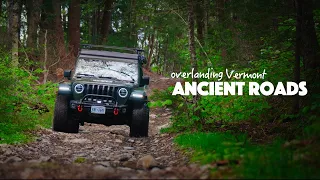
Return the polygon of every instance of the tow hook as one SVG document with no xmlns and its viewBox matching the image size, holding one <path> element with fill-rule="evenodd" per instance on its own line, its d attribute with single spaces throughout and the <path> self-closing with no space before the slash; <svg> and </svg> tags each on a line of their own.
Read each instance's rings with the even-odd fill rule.
<svg viewBox="0 0 320 180">
<path fill-rule="evenodd" d="M 118 115 L 119 111 L 117 108 L 114 108 L 114 112 L 113 110 L 114 115 Z"/>
<path fill-rule="evenodd" d="M 77 108 L 78 112 L 82 112 L 83 110 L 82 106 L 80 105 L 79 104 Z"/>
</svg>

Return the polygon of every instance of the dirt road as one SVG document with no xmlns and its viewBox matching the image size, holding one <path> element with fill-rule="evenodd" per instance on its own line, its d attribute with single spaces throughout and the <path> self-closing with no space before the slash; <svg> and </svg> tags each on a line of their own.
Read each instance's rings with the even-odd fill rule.
<svg viewBox="0 0 320 180">
<path fill-rule="evenodd" d="M 26 144 L 20 145 L 0 145 L 0 177 L 3 178 L 126 178 L 186 178 L 208 178 L 208 166 L 188 165 L 188 158 L 179 153 L 174 147 L 173 140 L 173 136 L 168 134 L 160 134 L 159 130 L 169 124 L 171 113 L 170 109 L 160 108 L 151 109 L 150 113 L 149 138 L 133 138 L 129 137 L 129 127 L 125 126 L 113 126 L 107 127 L 103 125 L 90 124 L 80 127 L 80 132 L 77 134 L 71 134 L 55 132 L 49 129 L 43 129 L 37 132 L 37 137 L 36 141 Z M 150 170 L 136 169 L 136 160 L 148 154 L 152 155 L 157 161 L 162 168 L 154 168 Z M 148 95 L 153 88 L 163 89 L 174 83 L 168 79 L 150 73 L 151 79 Z"/>
</svg>

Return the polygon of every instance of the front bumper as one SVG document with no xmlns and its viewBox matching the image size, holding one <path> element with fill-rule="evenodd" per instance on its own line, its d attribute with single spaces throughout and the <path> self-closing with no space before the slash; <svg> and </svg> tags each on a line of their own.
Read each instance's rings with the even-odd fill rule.
<svg viewBox="0 0 320 180">
<path fill-rule="evenodd" d="M 91 99 L 89 97 L 91 97 L 90 94 L 89 95 L 85 95 L 82 99 L 78 100 L 71 100 L 70 103 L 70 108 L 74 110 L 74 112 L 76 112 L 80 114 L 87 114 L 97 116 L 112 115 L 116 116 L 126 114 L 128 105 L 118 105 L 116 99 L 111 96 L 103 95 L 94 95 L 95 99 Z M 91 107 L 93 106 L 104 107 L 105 109 L 105 113 L 101 114 L 92 112 Z M 88 102 L 88 98 L 91 100 L 89 101 Z"/>
</svg>

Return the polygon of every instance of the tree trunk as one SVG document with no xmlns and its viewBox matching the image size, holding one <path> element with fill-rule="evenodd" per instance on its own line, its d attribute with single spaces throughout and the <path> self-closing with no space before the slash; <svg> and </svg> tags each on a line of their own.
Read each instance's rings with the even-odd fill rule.
<svg viewBox="0 0 320 180">
<path fill-rule="evenodd" d="M 197 30 L 197 37 L 202 46 L 204 46 L 204 24 L 205 26 L 204 21 L 204 10 L 205 10 L 203 6 L 204 5 L 202 0 L 200 0 L 196 2 L 196 14 Z"/>
<path fill-rule="evenodd" d="M 66 52 L 64 38 L 64 33 L 61 20 L 61 5 L 60 0 L 54 0 L 53 3 L 54 16 L 55 16 L 54 22 L 54 26 L 56 41 L 56 48 L 58 51 L 58 56 L 63 60 L 62 62 L 66 64 L 69 64 L 68 60 L 66 57 Z"/>
<path fill-rule="evenodd" d="M 294 81 L 297 83 L 301 82 L 300 81 L 300 66 L 301 48 L 301 27 L 302 13 L 302 9 L 300 4 L 298 3 L 296 3 L 296 40 L 295 55 L 294 74 Z M 299 111 L 300 105 L 299 101 L 301 100 L 297 94 L 294 98 L 293 108 L 292 110 L 293 114 L 297 114 Z"/>
<path fill-rule="evenodd" d="M 195 47 L 195 40 L 194 25 L 195 27 L 194 18 L 194 4 L 193 0 L 188 0 L 188 32 L 189 40 L 188 38 L 189 44 L 189 50 L 191 61 L 192 66 L 195 70 L 195 73 L 197 70 L 196 54 Z"/>
<path fill-rule="evenodd" d="M 37 50 L 37 41 L 38 35 L 37 33 L 38 27 L 40 20 L 40 16 L 42 0 L 28 0 L 26 1 L 27 17 L 27 43 L 27 47 L 31 49 L 31 53 L 33 57 L 34 51 L 36 48 Z"/>
<path fill-rule="evenodd" d="M 203 0 L 205 1 L 204 8 L 205 13 L 204 14 L 204 19 L 205 17 L 204 22 L 204 37 L 207 38 L 208 30 L 209 23 L 210 11 L 210 0 Z"/>
<path fill-rule="evenodd" d="M 216 3 L 216 15 L 218 18 L 219 22 L 223 22 L 224 20 L 225 3 L 225 0 L 217 0 L 215 1 Z"/>
<path fill-rule="evenodd" d="M 13 14 L 13 2 L 15 1 L 11 0 L 7 0 L 6 2 L 7 12 L 7 18 L 8 16 L 7 21 L 7 42 L 8 50 L 12 51 L 11 50 L 12 44 L 11 42 L 12 38 L 12 25 L 13 21 L 12 23 L 13 18 L 12 20 Z"/>
<path fill-rule="evenodd" d="M 305 74 L 307 85 L 308 93 L 308 97 L 302 101 L 303 106 L 311 106 L 312 101 L 314 101 L 315 94 L 320 94 L 320 89 L 318 85 L 320 84 L 320 53 L 319 55 L 320 50 L 316 35 L 314 19 L 313 18 L 313 0 L 296 0 L 296 5 L 301 8 L 302 15 L 301 18 L 301 29 L 302 33 L 301 34 L 303 63 L 304 64 Z M 318 110 L 314 110 L 309 113 L 314 114 L 318 113 Z"/>
<path fill-rule="evenodd" d="M 192 68 L 194 68 L 194 72 L 196 72 L 198 71 L 198 67 L 196 59 L 195 39 L 194 26 L 195 28 L 194 15 L 194 1 L 192 0 L 188 0 L 188 34 L 189 38 L 188 40 L 189 44 L 189 48 L 190 56 L 191 60 Z M 196 104 L 197 104 L 198 100 L 198 95 L 194 95 L 196 96 L 193 96 L 193 104 Z M 195 110 L 195 107 L 193 110 L 194 114 L 195 115 L 199 117 L 200 113 L 200 111 L 199 110 Z M 198 82 L 198 79 L 195 80 Z M 196 107 L 198 105 L 194 106 Z"/>
<path fill-rule="evenodd" d="M 69 47 L 70 53 L 74 55 L 75 57 L 78 55 L 78 51 L 80 46 L 80 15 L 81 11 L 80 6 L 80 1 L 76 0 L 72 0 L 70 1 L 69 10 L 68 26 L 69 40 Z"/>
<path fill-rule="evenodd" d="M 131 0 L 130 14 L 130 18 L 128 19 L 130 19 L 129 24 L 130 22 L 130 31 L 129 35 L 130 41 L 130 46 L 128 47 L 135 47 L 137 42 L 137 38 L 136 25 L 136 0 Z"/>
<path fill-rule="evenodd" d="M 97 27 L 97 21 L 98 23 L 97 19 L 98 15 L 97 14 L 97 10 L 95 10 L 92 17 L 91 22 L 92 31 L 91 29 L 92 32 L 91 37 L 91 43 L 94 44 L 98 44 L 96 43 L 97 37 L 97 30 L 98 32 Z"/>
<path fill-rule="evenodd" d="M 109 29 L 111 23 L 111 19 L 112 11 L 113 0 L 105 0 L 104 6 L 104 10 L 103 15 L 101 28 L 100 32 L 101 38 L 101 43 L 104 44 L 108 41 L 107 40 Z"/>
<path fill-rule="evenodd" d="M 158 42 L 157 51 L 156 66 L 157 64 L 157 73 L 159 73 L 160 65 L 159 66 L 160 62 L 160 54 L 161 50 L 160 52 L 161 48 L 161 44 L 159 40 Z"/>
<path fill-rule="evenodd" d="M 69 61 L 69 59 L 66 54 L 64 39 L 64 33 L 61 20 L 61 10 L 60 1 L 54 0 L 43 0 L 43 7 L 41 15 L 40 32 L 40 36 L 41 54 L 41 62 L 47 61 L 46 62 L 48 72 L 52 69 L 59 67 L 67 68 L 71 68 L 74 63 Z M 47 58 L 44 57 L 44 49 L 48 50 L 47 51 Z M 47 42 L 45 45 L 45 41 L 44 37 L 47 32 Z"/>
<path fill-rule="evenodd" d="M 315 75 L 319 74 L 320 62 L 319 50 L 320 50 L 316 34 L 314 21 L 313 16 L 313 7 L 312 0 L 297 0 L 297 6 L 301 8 L 301 15 L 302 13 L 301 20 L 302 36 L 304 64 L 306 71 L 306 77 L 309 82 L 309 84 L 314 82 L 314 81 L 317 76 Z"/>
<path fill-rule="evenodd" d="M 146 67 L 147 70 L 150 70 L 151 62 L 154 48 L 155 32 L 153 32 L 149 41 L 150 45 L 149 46 L 149 50 L 147 62 Z"/>
<path fill-rule="evenodd" d="M 3 0 L 0 0 L 0 17 L 2 17 L 2 4 Z"/>
<path fill-rule="evenodd" d="M 63 2 L 62 4 L 61 2 L 61 7 L 63 11 L 62 10 L 61 16 L 62 14 L 62 24 L 64 32 L 68 32 L 68 28 L 69 28 L 68 26 L 69 18 L 67 22 L 67 16 L 68 16 L 70 12 L 69 13 L 70 7 L 69 5 L 68 13 L 66 12 L 65 11 L 66 7 L 67 9 L 67 3 L 69 2 Z M 68 33 L 66 39 L 69 40 L 69 35 Z"/>
<path fill-rule="evenodd" d="M 19 56 L 18 57 L 19 43 L 19 16 L 20 16 L 19 12 L 19 8 L 21 1 L 19 0 L 8 0 L 8 7 L 13 9 L 9 10 L 9 18 L 8 16 L 9 24 L 8 30 L 9 34 L 9 37 L 11 37 L 11 52 L 12 64 L 15 68 L 16 67 L 19 65 L 19 60 L 18 62 Z"/>
<path fill-rule="evenodd" d="M 197 37 L 199 42 L 202 47 L 205 45 L 204 36 L 204 31 L 205 25 L 204 20 L 205 20 L 204 16 L 205 12 L 204 4 L 204 0 L 199 0 L 197 1 L 196 2 L 196 13 L 197 31 Z M 205 57 L 205 53 L 204 55 L 202 48 L 200 52 L 201 57 L 204 57 Z M 204 62 L 203 66 L 207 66 L 206 61 L 202 61 Z M 201 58 L 203 59 L 205 58 Z"/>
<path fill-rule="evenodd" d="M 101 12 L 101 7 L 102 9 L 104 8 L 99 6 L 97 10 L 96 11 L 96 43 L 99 43 L 100 38 L 101 40 L 101 35 L 99 31 L 101 30 L 102 23 L 102 19 L 101 18 L 103 14 L 102 10 Z"/>
<path fill-rule="evenodd" d="M 167 71 L 165 71 L 166 69 L 167 56 L 168 52 L 169 40 L 169 38 L 167 35 L 166 40 L 164 51 L 163 58 L 163 62 L 161 67 L 163 67 L 163 71 L 160 73 L 161 75 L 165 72 Z"/>
</svg>

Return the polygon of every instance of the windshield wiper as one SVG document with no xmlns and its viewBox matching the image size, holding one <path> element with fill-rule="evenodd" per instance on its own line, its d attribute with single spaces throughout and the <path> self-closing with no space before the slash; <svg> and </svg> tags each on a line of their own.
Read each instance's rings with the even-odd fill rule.
<svg viewBox="0 0 320 180">
<path fill-rule="evenodd" d="M 108 69 L 122 74 L 129 76 L 131 78 L 132 82 L 135 82 L 135 79 L 130 75 L 122 71 L 119 71 L 109 68 Z"/>
<path fill-rule="evenodd" d="M 110 79 L 117 80 L 121 80 L 119 79 L 114 77 L 108 76 L 97 76 L 100 78 Z"/>
<path fill-rule="evenodd" d="M 89 77 L 94 77 L 94 75 L 92 74 L 81 73 L 77 73 L 76 76 L 77 77 L 84 77 L 82 76 Z"/>
<path fill-rule="evenodd" d="M 129 80 L 122 80 L 114 77 L 106 76 L 98 76 L 99 78 L 103 78 L 108 79 L 120 81 L 127 81 Z M 135 81 L 130 81 L 128 82 L 132 82 L 132 83 Z"/>
</svg>

